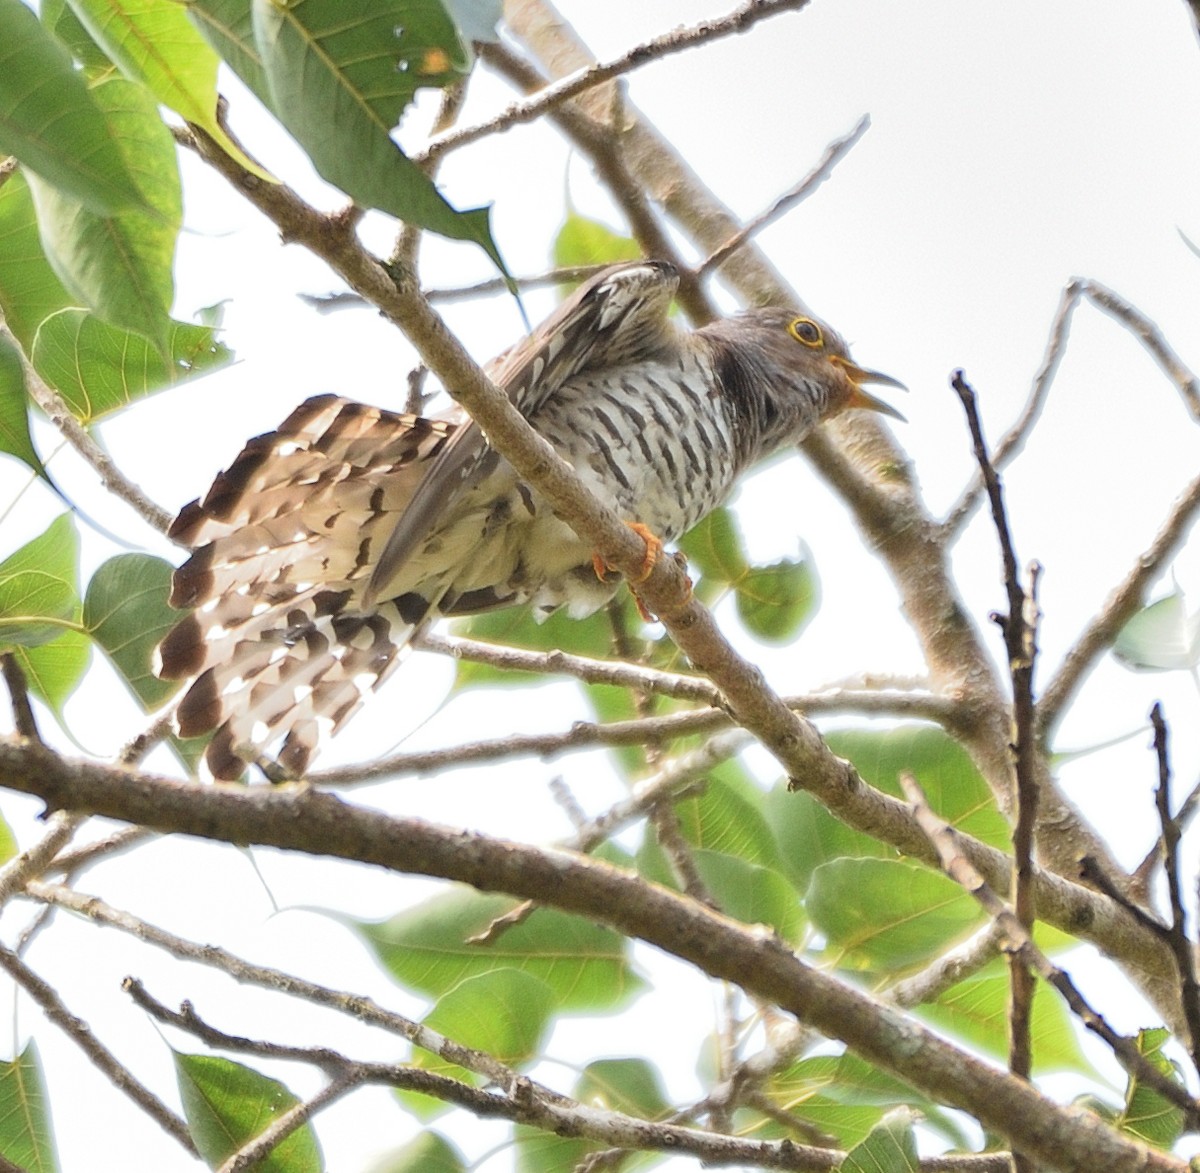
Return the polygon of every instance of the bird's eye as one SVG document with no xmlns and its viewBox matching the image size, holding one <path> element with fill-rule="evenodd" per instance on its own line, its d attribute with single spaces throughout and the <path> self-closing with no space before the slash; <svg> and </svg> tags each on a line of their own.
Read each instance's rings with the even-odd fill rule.
<svg viewBox="0 0 1200 1173">
<path fill-rule="evenodd" d="M 795 339 L 804 345 L 817 350 L 822 347 L 824 343 L 823 333 L 820 326 L 811 319 L 804 317 L 798 317 L 789 324 L 788 331 Z"/>
</svg>

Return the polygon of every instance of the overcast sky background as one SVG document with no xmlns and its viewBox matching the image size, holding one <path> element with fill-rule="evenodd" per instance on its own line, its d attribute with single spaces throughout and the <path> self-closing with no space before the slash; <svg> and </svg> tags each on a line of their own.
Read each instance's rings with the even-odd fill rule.
<svg viewBox="0 0 1200 1173">
<path fill-rule="evenodd" d="M 1099 279 L 1154 319 L 1186 362 L 1200 367 L 1200 264 L 1179 235 L 1200 241 L 1200 52 L 1183 0 L 975 3 L 818 0 L 807 9 L 630 75 L 630 95 L 719 196 L 750 218 L 798 180 L 865 112 L 873 126 L 819 192 L 762 235 L 762 244 L 812 308 L 851 340 L 857 360 L 905 380 L 911 393 L 893 397 L 910 421 L 896 427 L 936 515 L 952 504 L 973 467 L 950 371 L 965 367 L 994 441 L 1022 407 L 1064 284 L 1073 274 Z M 177 316 L 227 297 L 225 325 L 239 365 L 150 401 L 101 429 L 119 466 L 170 509 L 201 493 L 248 437 L 274 426 L 303 398 L 329 390 L 396 408 L 413 355 L 403 337 L 368 310 L 319 316 L 294 295 L 340 288 L 322 264 L 291 246 L 212 174 L 184 158 L 188 232 L 180 245 Z M 1077 312 L 1069 350 L 1042 422 L 1006 481 L 1019 557 L 1044 562 L 1041 680 L 1047 680 L 1082 626 L 1153 536 L 1169 503 L 1197 469 L 1197 433 L 1176 393 L 1135 340 L 1086 306 Z M 800 692 L 858 672 L 918 672 L 922 665 L 886 575 L 862 548 L 846 512 L 795 457 L 754 477 L 738 499 L 753 554 L 767 559 L 810 547 L 823 583 L 823 610 L 796 647 L 753 651 L 779 690 Z M 357 942 L 329 919 L 301 910 L 276 916 L 247 859 L 230 850 L 170 839 L 94 870 L 83 886 L 147 918 L 261 961 L 376 996 L 407 1014 L 424 1010 L 376 973 Z M 118 990 L 130 971 L 167 1003 L 187 997 L 224 1029 L 304 1040 L 330 1020 L 233 985 L 62 917 L 29 958 L 152 1086 L 174 1086 L 159 1034 Z M 441 178 L 456 206 L 494 203 L 494 233 L 514 273 L 545 268 L 567 191 L 578 209 L 622 226 L 581 161 L 550 128 L 522 127 L 451 157 Z M 445 662 L 417 656 L 319 763 L 361 760 L 403 742 L 412 749 L 516 730 L 560 730 L 588 713 L 570 684 L 464 696 L 435 712 L 453 673 Z M 545 787 L 560 772 L 590 812 L 621 792 L 601 753 L 580 760 L 458 772 L 435 781 L 403 779 L 360 793 L 384 808 L 543 842 L 569 830 Z M 194 1168 L 23 1002 L 14 1021 L 14 1044 L 37 1029 L 65 1170 Z M 1106 660 L 1059 734 L 1061 749 L 1095 743 L 1141 725 L 1156 696 L 1168 705 L 1181 792 L 1198 774 L 1197 692 L 1185 676 L 1136 676 Z M 1132 865 L 1152 844 L 1154 763 L 1141 738 L 1064 768 L 1062 782 Z M 333 907 L 383 917 L 432 887 L 334 863 L 254 853 L 279 905 Z M 646 1032 L 679 1032 L 679 1062 L 665 1073 L 673 1095 L 693 1096 L 696 1023 L 711 1020 L 714 992 L 670 961 L 645 959 L 680 982 L 600 1026 L 612 1054 L 643 1053 Z M 560 7 L 603 60 L 664 29 L 727 11 L 716 1 L 576 0 Z M 412 1126 L 383 1091 L 355 1094 L 318 1122 L 333 1169 L 353 1170 Z M 103 668 L 67 709 L 72 733 L 89 751 L 110 756 L 146 721 Z M 232 126 L 273 171 L 325 208 L 340 203 L 245 92 L 230 82 Z M 75 499 L 136 547 L 178 557 L 64 453 L 51 468 Z M 956 568 L 977 621 L 1003 602 L 991 528 L 977 520 L 958 548 Z M 503 298 L 452 306 L 445 313 L 480 361 L 510 344 L 522 328 L 512 302 Z M 486 258 L 468 246 L 429 241 L 422 276 L 429 286 L 457 285 L 490 275 Z M 6 549 L 41 530 L 58 510 L 34 488 L 4 521 Z M 473 80 L 463 122 L 475 122 L 508 104 L 508 88 L 482 74 Z M 549 1047 L 563 1061 L 596 1044 L 595 1024 L 569 1024 Z M 3 794 L 0 805 L 26 845 L 38 835 L 35 804 Z M 1179 584 L 1200 604 L 1200 545 L 1193 540 L 1174 564 Z M 330 1033 L 357 1054 L 392 1058 L 397 1050 L 364 1030 Z M 457 1133 L 472 1156 L 503 1140 L 504 1128 L 482 1124 Z M 1133 999 L 1105 1007 L 1121 1029 L 1148 1023 Z M 84 527 L 86 571 L 116 551 Z M 5 463 L 0 488 L 6 500 L 24 484 L 23 473 Z M 386 252 L 393 229 L 381 220 L 364 230 Z M 538 1074 L 565 1089 L 574 1077 L 559 1065 Z M 548 293 L 527 299 L 535 321 L 552 306 Z M 301 1095 L 317 1085 L 292 1069 L 284 1077 Z M 418 110 L 403 137 L 416 142 L 426 112 Z M 29 915 L 22 907 L 4 914 L 10 931 Z M 503 1153 L 486 1170 L 510 1167 Z"/>
</svg>

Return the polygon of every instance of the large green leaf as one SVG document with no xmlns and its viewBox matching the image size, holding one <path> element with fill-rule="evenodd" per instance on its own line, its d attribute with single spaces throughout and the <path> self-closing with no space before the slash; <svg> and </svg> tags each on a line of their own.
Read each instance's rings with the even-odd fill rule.
<svg viewBox="0 0 1200 1173">
<path fill-rule="evenodd" d="M 81 632 L 65 631 L 56 638 L 34 647 L 17 647 L 13 652 L 24 673 L 28 686 L 62 722 L 63 707 L 85 674 L 91 656 L 91 640 Z"/>
<path fill-rule="evenodd" d="M 915 1120 L 914 1114 L 906 1108 L 899 1108 L 892 1111 L 857 1145 L 847 1155 L 839 1167 L 839 1173 L 918 1173 L 920 1167 L 913 1127 Z"/>
<path fill-rule="evenodd" d="M 179 682 L 162 680 L 155 676 L 152 663 L 154 650 L 170 628 L 181 619 L 181 613 L 168 605 L 172 567 L 162 559 L 144 554 L 129 553 L 115 556 L 100 566 L 89 581 L 84 601 L 83 621 L 88 633 L 104 650 L 132 691 L 147 710 L 156 708 L 177 690 Z"/>
<path fill-rule="evenodd" d="M 824 863 L 813 872 L 805 907 L 814 924 L 825 933 L 830 951 L 843 966 L 892 973 L 921 965 L 978 927 L 983 915 L 976 902 L 951 879 L 922 865 L 903 860 L 843 858 Z"/>
<path fill-rule="evenodd" d="M 41 477 L 48 480 L 48 475 L 32 442 L 28 420 L 28 403 L 25 384 L 24 368 L 21 355 L 14 345 L 4 336 L 0 334 L 0 449 L 22 461 Z"/>
<path fill-rule="evenodd" d="M 101 50 L 65 0 L 42 0 L 39 9 L 39 15 L 42 23 L 68 50 L 73 58 L 81 64 L 89 77 L 96 77 L 102 72 L 112 70 L 112 62 Z"/>
<path fill-rule="evenodd" d="M 162 342 L 168 329 L 173 290 L 173 261 L 176 238 L 182 221 L 182 198 L 174 140 L 159 116 L 154 100 L 141 86 L 114 77 L 93 88 L 92 96 L 104 113 L 122 155 L 150 210 L 125 210 L 111 215 L 92 212 L 76 198 L 31 175 L 30 180 L 45 255 L 77 304 L 88 306 L 107 322 Z"/>
<path fill-rule="evenodd" d="M 57 1173 L 59 1166 L 53 1138 L 49 1107 L 39 1056 L 35 1043 L 31 1040 L 19 1056 L 0 1065 L 0 1151 L 11 1164 L 29 1173 Z"/>
<path fill-rule="evenodd" d="M 34 647 L 54 639 L 75 626 L 74 616 L 78 607 L 78 538 L 69 514 L 63 514 L 51 524 L 43 534 L 27 543 L 0 564 L 0 650 L 10 650 L 19 646 Z"/>
<path fill-rule="evenodd" d="M 320 175 L 363 206 L 375 208 L 445 236 L 479 243 L 503 272 L 505 267 L 490 232 L 488 208 L 455 211 L 425 172 L 406 157 L 389 135 L 418 87 L 443 87 L 464 75 L 470 60 L 458 33 L 442 5 L 431 0 L 388 0 L 351 10 L 340 0 L 252 0 L 254 34 L 275 114 L 306 151 Z"/>
<path fill-rule="evenodd" d="M 955 1035 L 998 1059 L 1006 1058 L 1008 1049 L 1010 978 L 1004 961 L 996 960 L 982 970 L 942 993 L 936 1002 L 919 1007 L 916 1014 L 948 1034 Z M 1056 990 L 1040 980 L 1034 990 L 1032 1030 L 1035 1072 L 1040 1074 L 1057 1070 L 1071 1070 L 1095 1075 L 1081 1050 L 1072 1019 Z"/>
<path fill-rule="evenodd" d="M 187 14 L 208 42 L 256 96 L 267 106 L 271 106 L 271 95 L 254 36 L 251 0 L 192 0 L 186 6 Z"/>
<path fill-rule="evenodd" d="M 192 1136 L 204 1160 L 214 1169 L 300 1100 L 282 1083 L 243 1065 L 221 1057 L 174 1052 L 174 1058 L 181 1099 Z M 304 1125 L 288 1136 L 264 1160 L 254 1165 L 255 1173 L 323 1173 L 324 1165 L 312 1125 Z"/>
<path fill-rule="evenodd" d="M 424 1025 L 461 1044 L 483 1051 L 509 1065 L 520 1066 L 537 1055 L 545 1031 L 557 1007 L 557 995 L 544 981 L 521 969 L 499 968 L 466 979 L 441 996 L 424 1021 Z M 417 1050 L 414 1055 L 415 1065 L 458 1079 L 473 1079 L 469 1072 L 426 1051 Z"/>
<path fill-rule="evenodd" d="M 436 997 L 444 994 L 467 978 L 503 967 L 520 969 L 549 984 L 563 1010 L 612 1010 L 640 990 L 642 983 L 627 963 L 625 940 L 618 934 L 580 918 L 546 908 L 537 909 L 521 923 L 507 929 L 489 946 L 470 942 L 515 905 L 511 899 L 456 889 L 382 923 L 353 923 L 392 975 L 405 985 Z"/>
<path fill-rule="evenodd" d="M 166 356 L 144 336 L 111 325 L 80 309 L 66 309 L 53 314 L 43 323 L 35 338 L 31 358 L 38 373 L 62 395 L 75 415 L 86 424 L 124 408 L 137 399 L 198 374 L 216 369 L 232 360 L 232 352 L 216 338 L 216 331 L 211 327 L 170 320 L 165 342 Z"/>
<path fill-rule="evenodd" d="M 1168 1149 L 1177 1141 L 1182 1133 L 1184 1123 L 1181 1109 L 1167 1101 L 1162 1095 L 1139 1080 L 1131 1077 L 1127 1085 L 1124 1109 L 1117 1122 L 1122 1129 L 1157 1148 Z M 1137 1046 L 1142 1055 L 1164 1075 L 1179 1080 L 1179 1072 L 1162 1050 L 1172 1037 L 1166 1029 L 1157 1028 L 1138 1032 Z"/>
<path fill-rule="evenodd" d="M 244 162 L 248 161 L 217 122 L 217 79 L 219 59 L 188 19 L 184 5 L 174 0 L 68 0 L 72 8 L 93 39 L 126 76 L 140 83 L 160 102 L 189 122 L 201 127 L 228 153 Z"/>
<path fill-rule="evenodd" d="M 440 1134 L 426 1130 L 406 1145 L 387 1154 L 369 1166 L 365 1173 L 467 1173 L 468 1165 L 456 1148 Z"/>
<path fill-rule="evenodd" d="M 65 50 L 21 0 L 0 0 L 0 152 L 13 154 L 45 180 L 102 215 L 143 204 L 142 196 L 128 171 L 113 132 Z"/>
<path fill-rule="evenodd" d="M 554 264 L 558 267 L 569 267 L 637 260 L 642 256 L 641 248 L 633 238 L 619 233 L 600 222 L 583 216 L 572 210 L 567 215 L 555 238 L 552 251 Z"/>
<path fill-rule="evenodd" d="M 40 324 L 52 314 L 75 303 L 49 264 L 42 249 L 34 206 L 25 178 L 19 173 L 10 176 L 0 187 L 0 307 L 9 328 L 28 353 Z"/>
<path fill-rule="evenodd" d="M 696 847 L 737 857 L 749 863 L 779 870 L 782 865 L 777 846 L 763 811 L 763 794 L 737 763 L 725 763 L 711 771 L 701 792 L 677 802 L 676 809 L 684 836 Z"/>
</svg>

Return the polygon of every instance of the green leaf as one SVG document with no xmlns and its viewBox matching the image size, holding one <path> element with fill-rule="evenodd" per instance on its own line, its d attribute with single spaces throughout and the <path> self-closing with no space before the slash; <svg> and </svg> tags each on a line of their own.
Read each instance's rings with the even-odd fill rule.
<svg viewBox="0 0 1200 1173">
<path fill-rule="evenodd" d="M 710 851 L 696 850 L 693 856 L 700 878 L 723 913 L 747 924 L 762 924 L 772 927 L 782 939 L 794 943 L 800 939 L 805 922 L 798 894 L 783 875 L 773 869 L 749 863 L 739 858 Z"/>
<path fill-rule="evenodd" d="M 83 622 L 89 634 L 103 649 L 133 693 L 147 710 L 155 709 L 178 689 L 178 682 L 158 679 L 153 672 L 153 653 L 159 642 L 181 617 L 181 613 L 168 605 L 172 567 L 162 559 L 144 554 L 131 553 L 114 556 L 99 567 L 88 584 L 83 609 Z"/>
<path fill-rule="evenodd" d="M 613 230 L 600 222 L 570 211 L 556 236 L 553 246 L 553 262 L 556 267 L 572 267 L 637 260 L 642 256 L 642 250 L 635 240 Z"/>
<path fill-rule="evenodd" d="M 161 340 L 167 331 L 174 290 L 172 270 L 176 238 L 182 221 L 182 198 L 174 140 L 159 116 L 153 98 L 140 86 L 114 77 L 93 88 L 92 95 L 106 117 L 121 154 L 139 186 L 149 210 L 128 210 L 109 215 L 92 212 L 82 202 L 31 175 L 30 180 L 43 246 L 49 262 L 78 305 L 86 305 L 111 324 Z"/>
<path fill-rule="evenodd" d="M 177 1079 L 184 1111 L 193 1138 L 204 1160 L 215 1169 L 227 1158 L 300 1101 L 284 1084 L 238 1063 L 220 1057 L 174 1052 Z M 310 1125 L 303 1125 L 254 1166 L 255 1173 L 321 1173 L 324 1167 L 316 1137 Z"/>
<path fill-rule="evenodd" d="M 73 304 L 73 300 L 52 269 L 42 249 L 34 206 L 25 177 L 18 173 L 10 176 L 0 187 L 0 308 L 11 331 L 28 353 L 40 324 L 53 313 Z"/>
<path fill-rule="evenodd" d="M 35 647 L 55 639 L 72 626 L 78 603 L 78 538 L 69 514 L 63 514 L 51 524 L 43 534 L 27 543 L 0 564 L 0 650 L 11 650 L 18 646 Z"/>
<path fill-rule="evenodd" d="M 697 589 L 699 595 L 710 602 L 731 587 L 735 592 L 739 617 L 749 633 L 766 642 L 781 643 L 793 640 L 816 613 L 819 603 L 819 585 L 815 570 L 808 558 L 780 560 L 766 566 L 755 566 L 748 562 L 732 513 L 726 509 L 718 509 L 704 519 L 680 540 L 680 548 L 702 573 Z"/>
<path fill-rule="evenodd" d="M 763 795 L 736 762 L 727 762 L 711 771 L 701 792 L 675 803 L 683 834 L 696 847 L 737 857 L 749 863 L 777 869 L 783 865 L 763 808 Z"/>
<path fill-rule="evenodd" d="M 898 1108 L 888 1113 L 866 1138 L 849 1152 L 839 1167 L 839 1173 L 917 1173 L 920 1167 L 913 1127 L 916 1117 L 908 1108 Z"/>
<path fill-rule="evenodd" d="M 1114 641 L 1112 650 L 1115 658 L 1127 668 L 1143 671 L 1195 670 L 1200 663 L 1200 613 L 1188 616 L 1183 593 L 1176 589 L 1171 594 L 1140 610 L 1125 624 Z"/>
<path fill-rule="evenodd" d="M 542 980 L 520 969 L 500 968 L 469 977 L 441 996 L 423 1021 L 425 1025 L 458 1043 L 483 1051 L 511 1066 L 519 1066 L 536 1056 L 546 1029 L 557 1007 L 556 993 Z M 419 1048 L 413 1055 L 416 1066 L 458 1079 L 475 1080 L 471 1073 Z"/>
<path fill-rule="evenodd" d="M 752 569 L 736 583 L 736 600 L 739 617 L 749 632 L 764 642 L 785 643 L 793 640 L 816 613 L 819 603 L 819 583 L 813 565 L 807 560 L 784 559 L 768 565 Z"/>
<path fill-rule="evenodd" d="M 0 1152 L 13 1165 L 30 1173 L 57 1173 L 59 1166 L 53 1138 L 49 1105 L 36 1044 L 31 1040 L 19 1056 L 0 1065 Z"/>
<path fill-rule="evenodd" d="M 366 1173 L 467 1173 L 468 1165 L 458 1150 L 439 1134 L 426 1130 L 404 1146 L 384 1156 L 370 1166 Z"/>
<path fill-rule="evenodd" d="M 445 236 L 478 243 L 507 277 L 506 269 L 490 233 L 488 208 L 458 212 L 446 201 L 428 175 L 405 156 L 389 135 L 418 87 L 442 87 L 462 77 L 470 61 L 452 21 L 441 5 L 413 0 L 388 0 L 352 11 L 340 0 L 251 0 L 255 39 L 267 79 L 273 112 L 306 151 L 319 174 L 363 206 L 375 208 Z"/>
<path fill-rule="evenodd" d="M 99 48 L 65 0 L 42 0 L 39 13 L 42 24 L 66 47 L 74 58 L 82 64 L 87 74 L 93 77 L 102 71 L 112 70 L 112 62 Z"/>
<path fill-rule="evenodd" d="M 170 0 L 69 0 L 78 18 L 103 51 L 127 77 L 143 85 L 158 102 L 176 112 L 188 122 L 199 126 L 228 153 L 244 163 L 250 162 L 227 135 L 217 119 L 217 80 L 219 59 L 187 17 L 184 5 Z M 251 163 L 251 169 L 262 175 L 261 169 Z"/>
<path fill-rule="evenodd" d="M 926 1124 L 957 1148 L 966 1148 L 966 1139 L 954 1117 L 896 1078 L 851 1053 L 805 1057 L 770 1077 L 763 1089 L 778 1109 L 791 1113 L 844 1148 L 850 1149 L 862 1142 L 892 1108 L 905 1104 L 923 1113 Z"/>
<path fill-rule="evenodd" d="M 187 14 L 204 38 L 257 97 L 269 108 L 271 104 L 271 95 L 254 36 L 251 0 L 191 0 L 186 6 Z"/>
<path fill-rule="evenodd" d="M 114 134 L 68 55 L 22 0 L 0 0 L 0 152 L 13 154 L 33 172 L 100 215 L 143 204 L 142 196 L 126 168 Z"/>
<path fill-rule="evenodd" d="M 1006 963 L 998 960 L 941 994 L 936 1002 L 918 1007 L 916 1014 L 944 1032 L 958 1037 L 997 1059 L 1006 1059 L 1008 1050 L 1010 981 Z M 1095 1075 L 1080 1047 L 1071 1017 L 1056 990 L 1040 980 L 1034 990 L 1032 1033 L 1036 1074 L 1065 1069 Z"/>
<path fill-rule="evenodd" d="M 949 878 L 922 865 L 903 860 L 843 858 L 824 863 L 813 872 L 805 907 L 814 924 L 823 931 L 840 965 L 880 972 L 893 972 L 921 965 L 978 927 L 984 916 L 975 901 Z"/>
<path fill-rule="evenodd" d="M 28 420 L 28 404 L 23 363 L 20 353 L 7 337 L 0 335 L 0 450 L 20 459 L 42 478 L 48 481 L 48 475 L 32 442 Z"/>
<path fill-rule="evenodd" d="M 167 358 L 143 336 L 110 325 L 81 309 L 64 309 L 52 315 L 41 326 L 34 341 L 31 359 L 39 374 L 59 391 L 81 423 L 90 423 L 123 408 L 145 395 L 227 364 L 234 357 L 212 328 L 170 320 L 166 338 Z"/>
<path fill-rule="evenodd" d="M 63 707 L 82 679 L 86 671 L 91 656 L 91 641 L 82 632 L 66 631 L 56 638 L 35 647 L 17 647 L 13 652 L 24 673 L 30 690 L 44 702 L 61 722 L 63 718 Z"/>
<path fill-rule="evenodd" d="M 1164 1097 L 1132 1076 L 1127 1085 L 1124 1110 L 1117 1122 L 1122 1130 L 1135 1136 L 1156 1148 L 1169 1149 L 1181 1136 L 1184 1123 L 1182 1110 L 1169 1102 Z M 1170 1032 L 1161 1028 L 1139 1031 L 1137 1038 L 1138 1051 L 1161 1072 L 1183 1084 L 1175 1065 L 1163 1054 L 1162 1048 L 1170 1039 Z"/>
<path fill-rule="evenodd" d="M 576 1085 L 574 1095 L 577 1101 L 588 1106 L 616 1111 L 647 1120 L 661 1119 L 671 1112 L 671 1104 L 664 1091 L 658 1069 L 644 1059 L 637 1058 L 595 1060 L 587 1065 Z"/>
<path fill-rule="evenodd" d="M 352 922 L 391 974 L 402 983 L 436 998 L 470 977 L 504 967 L 521 969 L 549 984 L 563 1010 L 609 1010 L 624 1004 L 643 984 L 630 967 L 626 957 L 627 944 L 620 935 L 579 917 L 544 908 L 536 909 L 527 919 L 501 933 L 489 946 L 469 942 L 516 905 L 511 899 L 456 889 L 382 923 Z"/>
</svg>

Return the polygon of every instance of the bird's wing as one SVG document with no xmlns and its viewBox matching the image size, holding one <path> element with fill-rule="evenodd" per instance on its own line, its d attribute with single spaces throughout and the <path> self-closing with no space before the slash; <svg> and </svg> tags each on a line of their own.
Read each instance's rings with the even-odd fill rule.
<svg viewBox="0 0 1200 1173">
<path fill-rule="evenodd" d="M 669 339 L 668 310 L 678 284 L 678 272 L 668 262 L 640 261 L 611 267 L 585 282 L 530 335 L 488 365 L 488 374 L 528 419 L 570 379 L 659 352 Z M 367 599 L 386 597 L 389 584 L 454 501 L 487 470 L 481 464 L 489 449 L 479 426 L 473 422 L 460 429 L 428 469 L 375 564 L 367 590 Z"/>
</svg>

